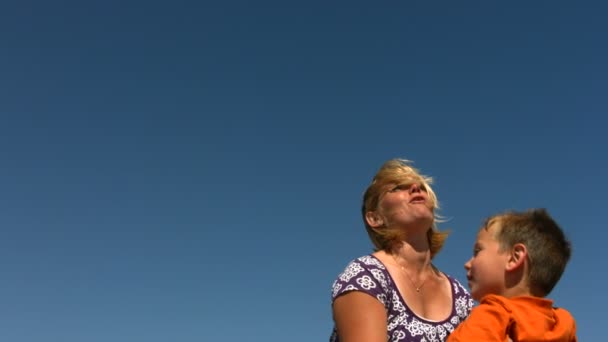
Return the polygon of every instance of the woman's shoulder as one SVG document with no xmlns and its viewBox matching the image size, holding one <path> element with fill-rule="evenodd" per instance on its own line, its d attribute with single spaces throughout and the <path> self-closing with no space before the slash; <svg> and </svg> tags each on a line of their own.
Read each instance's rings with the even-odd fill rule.
<svg viewBox="0 0 608 342">
<path fill-rule="evenodd" d="M 350 261 L 346 266 L 339 276 L 343 281 L 345 277 L 349 278 L 357 274 L 364 273 L 371 273 L 375 274 L 387 272 L 386 268 L 382 262 L 377 258 L 370 254 L 358 257 Z"/>
<path fill-rule="evenodd" d="M 364 255 L 357 258 L 352 261 L 356 262 L 366 266 L 366 267 L 373 268 L 386 269 L 385 265 L 378 258 L 372 254 L 367 254 L 369 255 Z"/>
<path fill-rule="evenodd" d="M 368 270 L 377 269 L 385 271 L 386 269 L 385 265 L 377 258 L 373 254 L 368 254 L 356 258 L 349 261 L 345 267 L 344 272 L 348 271 L 350 269 L 363 269 Z"/>
<path fill-rule="evenodd" d="M 343 271 L 339 274 L 333 285 L 333 298 L 344 292 L 348 292 L 354 290 L 362 290 L 375 292 L 378 291 L 383 292 L 387 290 L 391 283 L 390 277 L 384 265 L 381 261 L 372 255 L 364 255 L 350 261 Z"/>
</svg>

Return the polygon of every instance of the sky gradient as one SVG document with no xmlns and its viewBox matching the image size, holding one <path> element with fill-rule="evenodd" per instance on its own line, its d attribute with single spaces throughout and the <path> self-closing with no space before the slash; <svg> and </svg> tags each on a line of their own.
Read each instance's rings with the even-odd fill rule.
<svg viewBox="0 0 608 342">
<path fill-rule="evenodd" d="M 608 61 L 606 2 L 472 2 L 254 1 L 124 1 L 7 2 L 0 7 L 0 162 L 0 294 L 0 340 L 13 342 L 326 341 L 332 329 L 330 290 L 333 281 L 351 259 L 372 252 L 359 212 L 362 193 L 381 164 L 392 157 L 406 158 L 436 181 L 434 186 L 451 236 L 434 264 L 464 282 L 463 263 L 470 257 L 477 229 L 486 217 L 508 209 L 547 208 L 573 241 L 573 258 L 551 297 L 576 316 L 580 341 L 600 341 L 604 321 L 600 310 L 607 307 L 601 266 L 604 262 L 606 173 Z"/>
</svg>

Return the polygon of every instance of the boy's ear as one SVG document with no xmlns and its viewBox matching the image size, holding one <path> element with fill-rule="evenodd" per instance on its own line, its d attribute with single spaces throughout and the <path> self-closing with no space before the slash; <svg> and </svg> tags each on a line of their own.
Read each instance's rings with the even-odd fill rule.
<svg viewBox="0 0 608 342">
<path fill-rule="evenodd" d="M 516 269 L 524 265 L 528 255 L 527 247 L 521 243 L 517 243 L 512 247 L 507 261 L 506 268 L 507 271 L 511 271 Z"/>
<path fill-rule="evenodd" d="M 368 211 L 365 216 L 365 218 L 369 226 L 373 227 L 371 228 L 376 228 L 381 227 L 384 223 L 382 217 L 377 212 L 373 211 Z"/>
</svg>

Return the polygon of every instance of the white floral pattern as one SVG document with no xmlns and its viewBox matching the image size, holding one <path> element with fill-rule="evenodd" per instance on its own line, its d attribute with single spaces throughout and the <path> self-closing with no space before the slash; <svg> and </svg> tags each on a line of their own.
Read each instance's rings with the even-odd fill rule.
<svg viewBox="0 0 608 342">
<path fill-rule="evenodd" d="M 453 309 L 451 315 L 443 321 L 435 322 L 429 321 L 415 315 L 403 301 L 385 266 L 378 259 L 371 255 L 367 255 L 352 261 L 338 277 L 332 286 L 332 301 L 342 294 L 352 291 L 361 291 L 377 298 L 385 307 L 388 319 L 387 326 L 387 339 L 392 342 L 400 341 L 405 342 L 441 342 L 445 341 L 449 333 L 468 316 L 473 306 L 473 300 L 468 292 L 458 280 L 446 275 L 451 283 L 453 303 Z M 339 337 L 334 326 L 329 342 L 339 342 Z"/>
</svg>

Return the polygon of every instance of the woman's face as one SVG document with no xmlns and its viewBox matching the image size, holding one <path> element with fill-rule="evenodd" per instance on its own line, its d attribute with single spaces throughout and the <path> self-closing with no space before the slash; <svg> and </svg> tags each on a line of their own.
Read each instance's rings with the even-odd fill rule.
<svg viewBox="0 0 608 342">
<path fill-rule="evenodd" d="M 388 227 L 395 226 L 405 226 L 420 225 L 425 228 L 430 228 L 434 219 L 433 209 L 433 205 L 426 191 L 426 187 L 418 182 L 396 185 L 390 185 L 379 202 L 378 211 L 383 220 L 384 226 Z"/>
</svg>

